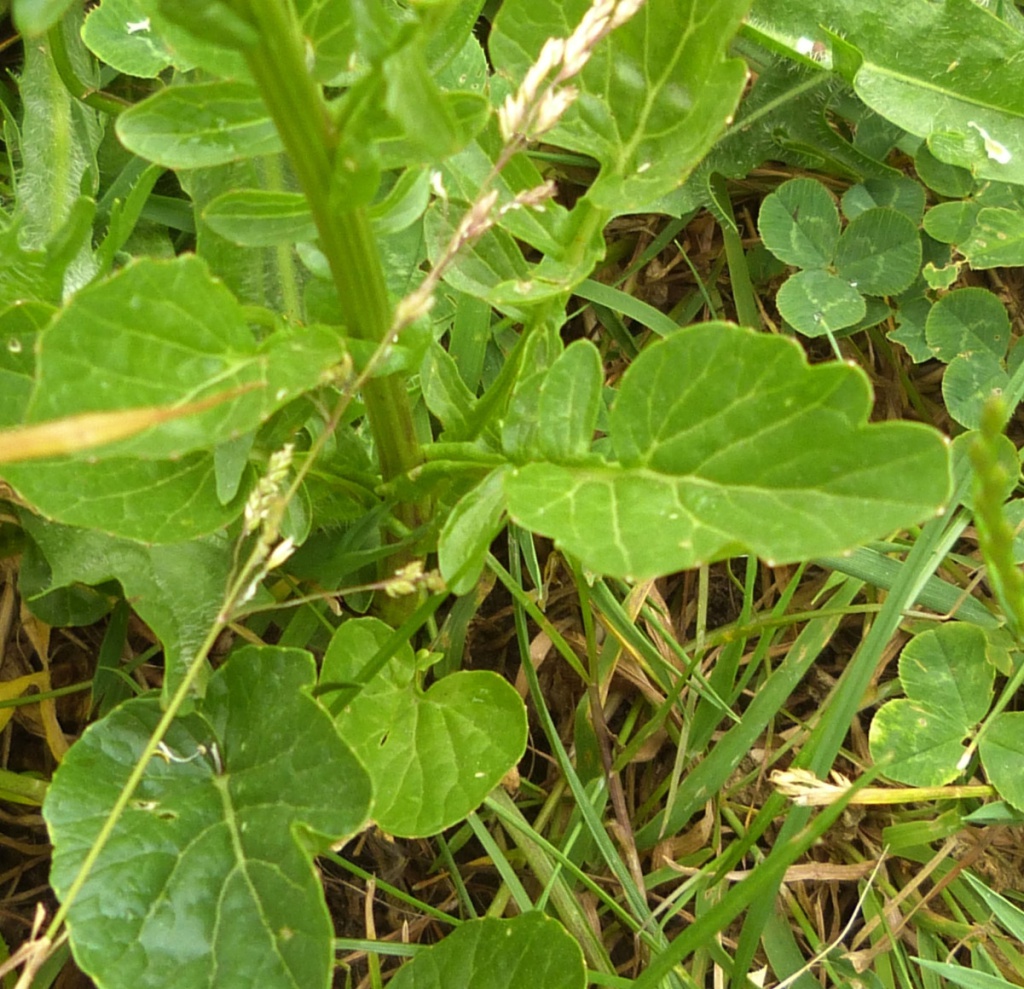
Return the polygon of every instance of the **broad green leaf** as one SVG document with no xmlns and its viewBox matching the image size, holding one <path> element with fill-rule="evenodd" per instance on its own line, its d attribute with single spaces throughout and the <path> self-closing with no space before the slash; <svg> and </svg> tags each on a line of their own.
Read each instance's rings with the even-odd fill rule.
<svg viewBox="0 0 1024 989">
<path fill-rule="evenodd" d="M 478 298 L 491 299 L 493 287 L 511 283 L 525 286 L 529 281 L 531 271 L 514 239 L 501 228 L 493 228 L 478 240 L 460 251 L 445 274 L 445 281 L 460 291 Z M 433 262 L 440 257 L 455 232 L 460 216 L 459 210 L 466 208 L 455 203 L 435 203 L 427 211 L 425 217 L 425 233 Z M 551 295 L 558 294 L 565 290 L 565 286 L 552 286 Z"/>
<path fill-rule="evenodd" d="M 18 590 L 24 605 L 34 615 L 52 627 L 86 626 L 94 624 L 110 612 L 117 600 L 117 590 L 110 586 L 100 589 L 76 582 L 61 587 L 54 584 L 51 567 L 39 546 L 31 536 L 27 524 L 24 528 L 26 536 L 18 571 Z M 45 526 L 26 512 L 25 517 Z"/>
<path fill-rule="evenodd" d="M 256 189 L 232 191 L 217 197 L 203 210 L 202 217 L 214 232 L 236 244 L 247 246 L 266 246 L 315 240 L 318 235 L 307 200 L 301 193 L 283 192 Z"/>
<path fill-rule="evenodd" d="M 125 74 L 143 78 L 155 78 L 165 69 L 176 62 L 175 56 L 164 37 L 154 29 L 153 16 L 156 6 L 155 0 L 104 0 L 101 5 L 92 9 L 86 19 L 82 33 L 83 39 L 88 47 L 98 58 Z M 189 69 L 193 66 L 179 63 L 178 69 Z"/>
<path fill-rule="evenodd" d="M 16 221 L 8 223 L 0 217 L 0 255 L 5 261 L 0 267 L 0 304 L 8 305 L 21 302 L 39 302 L 53 304 L 60 303 L 65 272 L 65 259 L 53 259 L 52 252 L 24 247 L 20 242 L 19 228 L 21 224 Z"/>
<path fill-rule="evenodd" d="M 840 238 L 835 257 L 837 274 L 859 291 L 868 295 L 895 295 L 909 288 L 917 277 L 921 267 L 922 247 L 916 224 L 903 213 L 889 207 L 868 209 L 852 220 Z"/>
<path fill-rule="evenodd" d="M 521 314 L 524 306 L 563 296 L 589 276 L 606 250 L 602 231 L 605 216 L 583 199 L 566 217 L 559 234 L 562 242 L 536 264 L 528 264 L 514 238 L 503 227 L 495 227 L 487 231 L 479 240 L 459 251 L 445 275 L 445 281 L 461 291 L 485 300 L 509 315 Z M 452 239 L 465 207 L 450 203 L 434 204 L 426 213 L 425 231 L 431 260 L 436 262 Z"/>
<path fill-rule="evenodd" d="M 837 331 L 855 324 L 865 316 L 867 309 L 863 296 L 845 280 L 825 270 L 813 268 L 797 272 L 782 285 L 776 296 L 776 303 L 782 317 L 799 332 L 807 336 L 814 337 Z"/>
<path fill-rule="evenodd" d="M 987 638 L 984 632 L 974 624 L 959 623 L 944 625 L 916 636 L 903 648 L 899 663 L 899 676 L 908 698 L 939 707 L 953 719 L 969 727 L 981 720 L 991 704 L 995 670 L 986 658 Z"/>
<path fill-rule="evenodd" d="M 527 461 L 539 456 L 539 437 L 541 430 L 539 407 L 540 392 L 548 370 L 564 350 L 560 336 L 552 325 L 546 323 L 526 336 L 522 345 L 522 362 L 517 371 L 513 394 L 501 426 L 501 443 L 504 454 L 514 461 Z"/>
<path fill-rule="evenodd" d="M 467 92 L 445 92 L 440 89 L 423 53 L 410 46 L 397 52 L 384 63 L 383 72 L 386 82 L 385 109 L 402 130 L 401 144 L 409 150 L 399 154 L 392 148 L 384 150 L 384 162 L 403 164 L 419 159 L 427 162 L 438 161 L 456 152 L 466 145 L 485 124 L 490 112 L 488 100 L 483 93 Z"/>
<path fill-rule="evenodd" d="M 900 680 L 908 697 L 886 703 L 876 714 L 871 726 L 869 740 L 872 757 L 891 778 L 916 786 L 933 786 L 948 783 L 960 774 L 959 762 L 964 753 L 963 741 L 991 705 L 995 670 L 986 657 L 987 637 L 979 627 L 969 624 L 951 624 L 917 635 L 905 646 L 899 662 Z"/>
<path fill-rule="evenodd" d="M 722 57 L 749 5 L 747 0 L 648 0 L 633 18 L 613 32 L 594 51 L 584 70 L 573 80 L 581 94 L 549 135 L 552 144 L 591 155 L 601 163 L 601 171 L 587 194 L 593 204 L 612 213 L 633 210 L 679 186 L 730 121 L 744 84 L 747 69 L 742 60 Z M 586 0 L 538 5 L 531 0 L 507 0 L 501 6 L 489 40 L 489 50 L 497 72 L 520 81 L 549 37 L 569 37 L 591 4 Z"/>
<path fill-rule="evenodd" d="M 429 836 L 457 822 L 474 810 L 522 756 L 526 741 L 526 710 L 513 686 L 490 671 L 464 671 L 448 675 L 423 692 L 418 683 L 417 664 L 411 648 L 406 643 L 336 716 L 336 728 L 368 768 L 377 796 L 373 818 L 385 832 L 403 836 Z M 321 684 L 355 683 L 361 671 L 393 632 L 378 619 L 356 619 L 345 622 L 336 632 L 324 657 Z"/>
<path fill-rule="evenodd" d="M 941 195 L 953 198 L 960 198 L 970 195 L 975 186 L 975 180 L 968 170 L 939 161 L 931 154 L 926 142 L 922 142 L 914 158 L 915 168 L 920 179 L 926 186 Z"/>
<path fill-rule="evenodd" d="M 309 695 L 315 679 L 314 657 L 300 649 L 246 647 L 212 675 L 208 691 L 197 713 L 175 719 L 164 738 L 164 757 L 154 757 L 83 888 L 70 907 L 69 928 L 76 961 L 106 989 L 188 989 L 213 986 L 329 987 L 333 968 L 333 930 L 311 854 L 355 833 L 367 818 L 371 800 L 370 780 L 349 747 L 338 737 L 328 715 Z M 68 753 L 50 786 L 43 810 L 54 846 L 51 882 L 59 897 L 65 896 L 162 713 L 158 697 L 149 695 L 129 701 L 89 728 Z"/>
<path fill-rule="evenodd" d="M 484 918 L 463 923 L 439 943 L 419 953 L 400 969 L 389 984 L 394 989 L 453 989 L 463 987 L 478 989 L 583 989 L 586 983 L 584 959 L 579 943 L 555 920 L 536 910 L 508 919 Z"/>
<path fill-rule="evenodd" d="M 886 703 L 876 714 L 871 724 L 870 741 L 872 757 L 889 778 L 914 786 L 939 786 L 951 782 L 961 773 L 956 765 L 965 752 L 963 743 L 970 728 L 948 714 L 940 707 L 906 699 L 898 699 Z"/>
<path fill-rule="evenodd" d="M 869 178 L 863 183 L 850 187 L 842 197 L 842 208 L 846 217 L 851 220 L 868 210 L 877 207 L 891 207 L 904 214 L 916 225 L 920 224 L 925 211 L 925 190 L 920 183 L 908 178 Z"/>
<path fill-rule="evenodd" d="M 220 78 L 248 78 L 249 72 L 242 52 L 257 40 L 257 33 L 244 15 L 233 10 L 230 0 L 193 0 L 185 5 L 177 0 L 145 0 L 147 13 L 152 23 L 151 29 L 162 37 L 173 57 L 173 65 L 182 72 L 199 67 Z"/>
<path fill-rule="evenodd" d="M 1024 811 L 1024 778 L 1021 771 L 1024 761 L 1024 712 L 1003 712 L 997 716 L 981 737 L 979 744 L 980 755 L 987 777 L 1005 800 L 1018 810 Z"/>
<path fill-rule="evenodd" d="M 398 233 L 405 230 L 421 218 L 429 203 L 431 195 L 430 182 L 431 169 L 411 167 L 407 169 L 395 180 L 394 184 L 381 199 L 370 206 L 367 211 L 375 232 L 383 236 Z"/>
<path fill-rule="evenodd" d="M 996 267 L 1015 267 L 1024 265 L 1024 213 L 1019 209 L 995 208 L 990 207 L 979 210 L 976 223 L 968 238 L 961 242 L 960 249 L 973 269 L 986 269 Z"/>
<path fill-rule="evenodd" d="M 165 692 L 173 692 L 216 618 L 233 564 L 234 542 L 223 534 L 167 545 L 150 545 L 113 537 L 95 530 L 47 523 L 26 513 L 21 514 L 22 522 L 50 571 L 46 591 L 83 585 L 95 586 L 116 579 L 137 615 L 152 629 L 164 647 Z"/>
<path fill-rule="evenodd" d="M 63 15 L 73 4 L 75 0 L 13 0 L 13 16 L 19 32 L 31 38 L 45 32 L 57 23 Z"/>
<path fill-rule="evenodd" d="M 941 3 L 913 0 L 895 5 L 887 0 L 865 0 L 854 5 L 838 0 L 755 0 L 756 17 L 795 39 L 820 25 L 832 34 L 833 50 L 842 56 L 839 67 L 851 78 L 857 95 L 871 108 L 910 133 L 927 139 L 931 153 L 942 161 L 967 169 L 977 178 L 1018 183 L 1024 181 L 1024 91 L 1019 84 L 1017 65 L 1024 52 L 1024 36 L 974 0 L 945 0 Z"/>
<path fill-rule="evenodd" d="M 924 218 L 923 225 L 925 231 L 928 235 L 941 242 L 959 245 L 966 241 L 974 227 L 981 208 L 977 203 L 969 200 L 941 203 L 928 210 Z"/>
<path fill-rule="evenodd" d="M 349 85 L 372 64 L 378 64 L 390 49 L 397 29 L 409 20 L 408 14 L 396 5 L 386 5 L 366 0 L 350 0 L 342 4 L 335 0 L 296 0 L 295 7 L 301 21 L 304 37 L 310 40 L 311 54 L 315 54 L 313 70 L 319 80 L 334 85 Z"/>
<path fill-rule="evenodd" d="M 259 427 L 275 410 L 316 385 L 345 355 L 337 333 L 319 327 L 281 328 L 258 344 L 241 306 L 223 285 L 211 278 L 204 262 L 188 254 L 169 262 L 143 259 L 125 267 L 111 278 L 80 291 L 41 333 L 37 345 L 36 383 L 26 422 L 37 423 L 82 413 L 130 409 L 144 404 L 173 405 L 225 394 L 235 396 L 198 415 L 176 418 L 135 437 L 82 453 L 90 458 L 134 455 L 149 459 L 171 459 L 198 449 L 206 449 Z"/>
<path fill-rule="evenodd" d="M 830 194 L 822 184 L 812 179 L 794 179 L 786 182 L 763 200 L 759 214 L 758 225 L 764 245 L 778 258 L 788 264 L 804 268 L 824 268 L 832 262 L 839 241 L 840 223 L 838 211 Z"/>
<path fill-rule="evenodd" d="M 244 488 L 233 501 L 222 505 L 217 493 L 215 462 L 212 454 L 198 452 L 174 461 L 156 461 L 133 458 L 112 458 L 97 462 L 64 460 L 5 465 L 1 476 L 15 488 L 27 504 L 46 518 L 69 525 L 85 527 L 125 538 L 151 543 L 174 543 L 215 532 L 240 515 L 247 492 Z"/>
<path fill-rule="evenodd" d="M 167 167 L 187 169 L 219 165 L 247 158 L 279 152 L 283 146 L 256 87 L 244 82 L 218 82 L 174 86 L 164 89 L 121 114 L 117 120 L 117 134 L 127 148 L 145 158 Z"/>
<path fill-rule="evenodd" d="M 463 381 L 457 365 L 447 350 L 433 340 L 424 357 L 420 370 L 420 380 L 424 402 L 431 413 L 438 418 L 444 428 L 441 438 L 447 441 L 456 441 L 468 438 L 476 404 L 476 398 Z"/>
<path fill-rule="evenodd" d="M 0 425 L 11 425 L 21 422 L 29 401 L 34 382 L 35 366 L 35 345 L 39 332 L 56 310 L 51 306 L 41 303 L 26 302 L 13 304 L 0 313 Z"/>
<path fill-rule="evenodd" d="M 1009 385 L 1010 377 L 1000 361 L 990 352 L 981 351 L 972 354 L 960 356 L 951 361 L 943 376 L 942 385 L 942 395 L 951 416 L 959 423 L 969 429 L 980 428 L 982 409 L 993 395 L 1001 395 Z"/>
<path fill-rule="evenodd" d="M 611 412 L 608 441 L 617 461 L 588 467 L 536 462 L 515 469 L 506 480 L 510 515 L 522 525 L 554 539 L 593 571 L 639 579 L 665 574 L 745 551 L 778 561 L 830 554 L 935 513 L 945 499 L 949 481 L 946 449 L 938 433 L 909 423 L 867 424 L 871 392 L 861 371 L 835 364 L 809 367 L 800 349 L 790 340 L 764 336 L 727 324 L 710 323 L 681 330 L 647 348 L 626 372 Z"/>
<path fill-rule="evenodd" d="M 592 445 L 601 399 L 603 383 L 603 370 L 600 355 L 596 347 L 588 340 L 578 340 L 569 345 L 550 367 L 541 385 L 538 406 L 541 427 L 538 437 L 539 445 L 543 458 L 563 462 L 586 459 Z"/>
<path fill-rule="evenodd" d="M 950 292 L 938 300 L 930 311 L 926 326 L 927 340 L 935 357 L 948 363 L 958 356 L 986 353 L 998 360 L 1004 359 L 1010 340 L 1010 322 L 1005 306 L 994 293 L 982 288 L 969 287 Z"/>
<path fill-rule="evenodd" d="M 491 472 L 483 481 L 468 492 L 458 501 L 445 521 L 438 543 L 438 565 L 450 591 L 457 595 L 469 593 L 476 585 L 484 568 L 491 544 L 504 522 L 505 505 L 504 478 L 507 468 L 502 467 Z"/>
</svg>

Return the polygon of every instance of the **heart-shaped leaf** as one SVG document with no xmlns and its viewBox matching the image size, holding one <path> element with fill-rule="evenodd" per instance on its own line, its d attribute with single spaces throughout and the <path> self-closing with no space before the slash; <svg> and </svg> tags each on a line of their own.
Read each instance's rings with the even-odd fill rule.
<svg viewBox="0 0 1024 989">
<path fill-rule="evenodd" d="M 556 921 L 539 912 L 533 911 L 510 919 L 487 918 L 465 922 L 438 944 L 418 954 L 398 972 L 389 985 L 394 989 L 453 989 L 457 987 L 476 987 L 490 989 L 582 989 L 587 980 L 583 956 L 578 942 Z"/>
<path fill-rule="evenodd" d="M 159 757 L 154 758 L 68 913 L 76 961 L 106 989 L 145 989 L 260 986 L 268 989 L 329 986 L 333 966 L 332 925 L 311 860 L 312 853 L 356 832 L 369 813 L 371 788 L 365 770 L 336 732 L 327 713 L 308 695 L 316 677 L 313 657 L 300 649 L 244 648 L 214 674 L 199 711 L 172 722 Z M 90 727 L 69 751 L 49 789 L 43 810 L 55 848 L 50 881 L 60 898 L 66 894 L 163 712 L 156 695 L 130 700 Z"/>
<path fill-rule="evenodd" d="M 915 222 L 894 208 L 883 207 L 866 210 L 854 218 L 841 236 L 836 250 L 835 261 L 837 274 L 860 292 L 871 295 L 893 295 L 908 289 L 917 276 L 921 266 L 922 246 Z"/>
<path fill-rule="evenodd" d="M 531 462 L 506 477 L 509 512 L 519 524 L 552 538 L 595 572 L 640 579 L 669 573 L 744 551 L 780 561 L 830 554 L 934 514 L 946 498 L 949 484 L 947 451 L 938 433 L 911 423 L 867 424 L 871 392 L 863 372 L 840 364 L 808 366 L 800 349 L 790 340 L 766 336 L 719 322 L 687 328 L 647 348 L 626 372 L 611 412 L 608 440 L 617 462 L 587 466 Z"/>
<path fill-rule="evenodd" d="M 867 309 L 863 296 L 845 280 L 830 272 L 820 269 L 806 269 L 791 276 L 781 287 L 775 299 L 780 313 L 787 322 L 803 335 L 813 337 L 854 325 L 865 316 Z"/>
<path fill-rule="evenodd" d="M 43 330 L 36 345 L 36 383 L 25 421 L 35 423 L 85 413 L 129 409 L 144 405 L 174 405 L 222 395 L 230 396 L 203 413 L 172 419 L 133 438 L 82 452 L 90 458 L 132 455 L 152 459 L 176 458 L 198 449 L 206 449 L 255 429 L 278 408 L 320 383 L 321 375 L 342 360 L 345 348 L 336 333 L 320 327 L 276 331 L 259 344 L 250 328 L 245 310 L 223 284 L 211 277 L 205 263 L 192 255 L 168 261 L 142 260 L 123 269 L 110 279 L 82 290 Z M 120 348 L 109 346 L 112 333 L 131 344 Z"/>
<path fill-rule="evenodd" d="M 587 198 L 600 208 L 616 212 L 630 211 L 676 188 L 696 165 L 731 119 L 744 84 L 747 69 L 740 59 L 724 59 L 725 48 L 749 5 L 743 0 L 648 0 L 633 18 L 615 30 L 594 51 L 587 65 L 575 81 L 581 94 L 552 132 L 552 143 L 594 156 L 601 164 L 601 171 Z M 489 50 L 498 72 L 521 80 L 549 37 L 569 37 L 591 5 L 590 0 L 575 0 L 537 5 L 533 0 L 505 0 L 490 36 Z"/>
<path fill-rule="evenodd" d="M 989 354 L 998 361 L 1005 357 L 1010 340 L 1010 321 L 1005 307 L 996 294 L 981 288 L 963 288 L 944 295 L 931 308 L 926 325 L 927 340 L 934 356 L 947 363 L 958 356 L 982 353 Z"/>
<path fill-rule="evenodd" d="M 918 786 L 935 786 L 951 782 L 961 771 L 958 764 L 964 752 L 963 740 L 988 709 L 992 699 L 995 670 L 986 657 L 987 638 L 977 625 L 951 623 L 918 635 L 905 646 L 900 658 L 899 673 L 907 698 L 887 702 L 877 713 L 871 724 L 869 740 L 872 759 L 882 764 L 886 774 L 896 780 Z"/>
<path fill-rule="evenodd" d="M 764 199 L 759 214 L 758 225 L 765 247 L 785 263 L 805 268 L 824 268 L 832 262 L 840 237 L 840 217 L 834 201 L 825 187 L 815 179 L 790 179 Z"/>
<path fill-rule="evenodd" d="M 117 580 L 135 612 L 152 629 L 164 647 L 164 690 L 167 695 L 176 689 L 185 670 L 215 620 L 234 561 L 233 542 L 223 534 L 164 545 L 153 545 L 117 538 L 98 531 L 48 523 L 24 511 L 19 518 L 51 571 L 45 592 Z"/>
<path fill-rule="evenodd" d="M 388 833 L 405 836 L 423 836 L 435 833 L 462 819 L 479 804 L 525 752 L 527 712 L 519 696 L 509 682 L 488 671 L 465 671 L 448 675 L 423 692 L 419 687 L 416 661 L 410 646 L 404 644 L 336 716 L 338 731 L 360 757 L 371 775 L 377 796 L 373 818 Z M 321 685 L 353 684 L 393 632 L 381 621 L 369 618 L 346 621 L 335 634 L 325 656 L 321 676 Z"/>
</svg>

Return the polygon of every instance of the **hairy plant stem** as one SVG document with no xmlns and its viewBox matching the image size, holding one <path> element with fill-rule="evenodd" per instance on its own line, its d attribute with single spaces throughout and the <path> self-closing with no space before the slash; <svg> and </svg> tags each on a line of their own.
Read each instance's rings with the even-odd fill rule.
<svg viewBox="0 0 1024 989">
<path fill-rule="evenodd" d="M 307 69 L 301 33 L 289 5 L 261 0 L 236 0 L 236 5 L 261 35 L 258 43 L 244 52 L 250 69 L 282 139 L 317 226 L 321 248 L 329 264 L 346 330 L 354 337 L 384 346 L 391 331 L 392 314 L 377 244 L 364 207 L 347 208 L 332 198 L 339 135 L 318 87 Z M 422 453 L 414 430 L 412 412 L 404 379 L 400 374 L 367 380 L 362 391 L 385 482 L 407 473 L 422 462 Z M 400 502 L 394 513 L 407 529 L 414 530 L 425 520 L 426 505 Z M 393 571 L 415 555 L 409 548 L 396 553 L 387 564 Z"/>
</svg>

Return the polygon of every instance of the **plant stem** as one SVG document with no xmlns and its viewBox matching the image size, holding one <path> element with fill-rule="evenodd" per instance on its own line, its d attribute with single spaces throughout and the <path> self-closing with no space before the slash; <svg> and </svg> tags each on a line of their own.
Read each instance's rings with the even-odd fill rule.
<svg viewBox="0 0 1024 989">
<path fill-rule="evenodd" d="M 289 4 L 267 3 L 263 0 L 240 0 L 250 22 L 259 30 L 260 42 L 245 53 L 252 73 L 284 143 L 300 185 L 307 198 L 320 236 L 320 247 L 329 262 L 345 327 L 352 336 L 384 346 L 391 329 L 392 313 L 377 244 L 364 207 L 342 208 L 331 197 L 338 135 L 319 88 L 307 69 L 302 39 Z M 367 380 L 362 391 L 385 483 L 419 465 L 423 457 L 415 433 L 405 379 L 399 374 Z M 395 515 L 412 531 L 424 521 L 425 505 L 400 503 Z M 409 549 L 390 561 L 390 566 L 399 567 L 414 554 Z"/>
</svg>

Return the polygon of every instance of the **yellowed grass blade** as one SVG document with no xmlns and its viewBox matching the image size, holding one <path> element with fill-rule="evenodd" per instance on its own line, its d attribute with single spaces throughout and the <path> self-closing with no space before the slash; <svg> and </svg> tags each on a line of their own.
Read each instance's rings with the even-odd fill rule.
<svg viewBox="0 0 1024 989">
<path fill-rule="evenodd" d="M 255 388 L 263 387 L 262 383 L 255 382 L 250 384 L 216 394 L 202 400 L 175 406 L 152 406 L 106 412 L 86 413 L 32 425 L 16 427 L 0 431 L 0 464 L 61 456 L 100 446 L 135 435 L 163 422 L 203 412 Z"/>
</svg>

